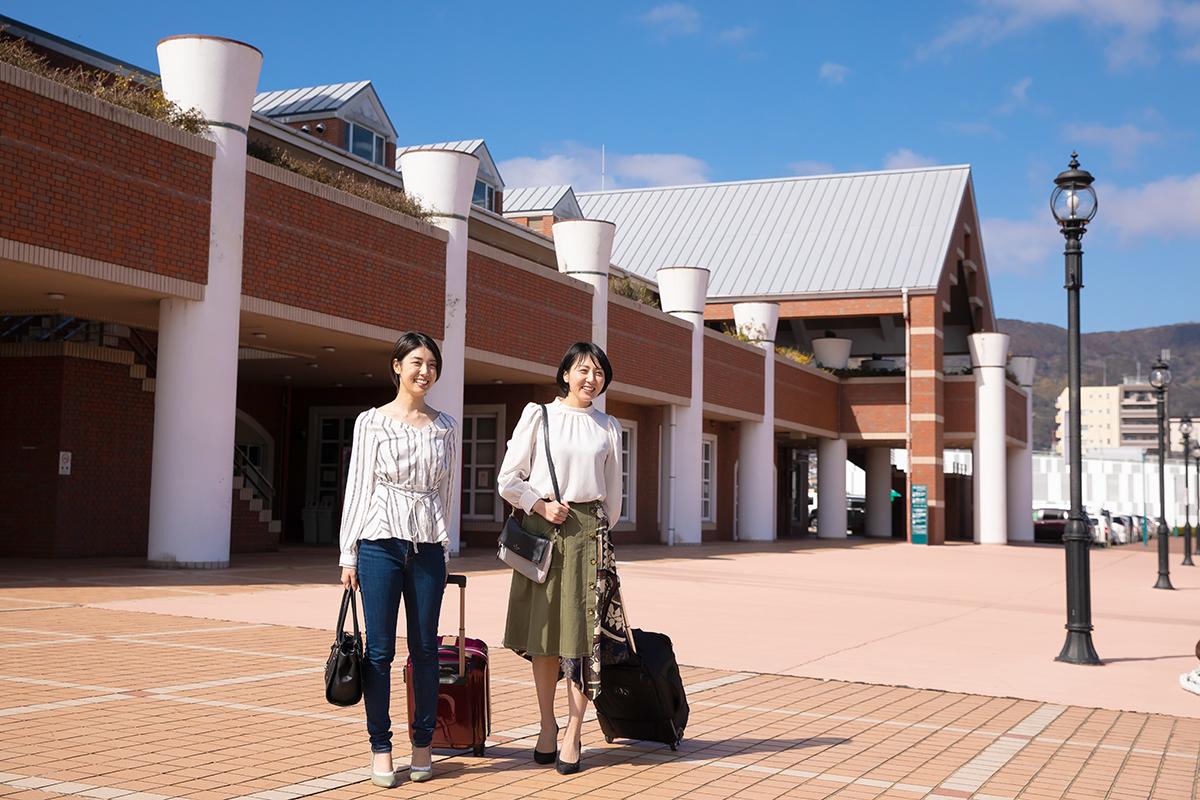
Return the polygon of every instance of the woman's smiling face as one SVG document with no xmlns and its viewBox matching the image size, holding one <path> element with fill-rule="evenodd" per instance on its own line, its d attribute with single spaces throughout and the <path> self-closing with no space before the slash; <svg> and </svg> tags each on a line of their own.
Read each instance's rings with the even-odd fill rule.
<svg viewBox="0 0 1200 800">
<path fill-rule="evenodd" d="M 605 378 L 604 371 L 593 357 L 586 355 L 581 355 L 564 375 L 569 388 L 569 395 L 581 406 L 589 405 L 601 392 L 604 386 Z"/>
</svg>

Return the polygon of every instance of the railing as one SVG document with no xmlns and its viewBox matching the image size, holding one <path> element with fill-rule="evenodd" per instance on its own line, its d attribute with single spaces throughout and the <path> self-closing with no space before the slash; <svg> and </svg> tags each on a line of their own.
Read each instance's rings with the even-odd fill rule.
<svg viewBox="0 0 1200 800">
<path fill-rule="evenodd" d="M 29 315 L 25 316 L 6 316 L 0 319 L 0 341 L 19 342 L 31 342 L 100 340 L 102 324 L 70 316 L 62 317 L 52 315 Z"/>
<path fill-rule="evenodd" d="M 270 507 L 275 495 L 275 491 L 271 483 L 263 473 L 250 460 L 247 453 L 240 447 L 235 445 L 234 451 L 234 474 L 244 478 L 258 495 L 263 498 L 265 507 Z"/>
<path fill-rule="evenodd" d="M 156 373 L 156 367 L 157 355 L 156 350 L 142 335 L 137 329 L 131 329 L 128 341 L 131 348 L 142 362 L 146 364 L 149 377 L 154 377 Z"/>
</svg>

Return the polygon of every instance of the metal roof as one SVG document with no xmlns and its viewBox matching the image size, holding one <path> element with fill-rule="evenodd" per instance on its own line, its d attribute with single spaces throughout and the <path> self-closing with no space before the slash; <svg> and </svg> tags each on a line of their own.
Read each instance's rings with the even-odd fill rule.
<svg viewBox="0 0 1200 800">
<path fill-rule="evenodd" d="M 397 147 L 397 156 L 410 150 L 425 150 L 429 149 L 450 150 L 472 154 L 477 154 L 476 151 L 485 144 L 485 139 L 474 139 L 470 140 L 464 140 Z"/>
<path fill-rule="evenodd" d="M 338 110 L 361 91 L 372 84 L 369 80 L 290 89 L 258 93 L 251 110 L 269 117 L 276 117 L 332 111 Z"/>
<path fill-rule="evenodd" d="M 399 170 L 399 156 L 411 150 L 447 150 L 467 153 L 478 156 L 480 163 L 479 172 L 480 178 L 495 185 L 498 190 L 505 190 L 503 180 L 486 144 L 485 139 L 471 139 L 418 145 L 398 146 L 396 150 L 397 161 L 395 161 Z"/>
<path fill-rule="evenodd" d="M 709 298 L 743 298 L 820 293 L 849 293 L 937 286 L 955 221 L 971 175 L 967 165 L 585 193 L 576 195 L 586 216 L 616 223 L 613 263 L 651 280 L 660 266 L 701 266 L 710 269 Z"/>
<path fill-rule="evenodd" d="M 503 199 L 505 212 L 552 211 L 567 193 L 572 191 L 571 185 L 556 185 L 554 186 L 529 187 L 507 188 Z"/>
</svg>

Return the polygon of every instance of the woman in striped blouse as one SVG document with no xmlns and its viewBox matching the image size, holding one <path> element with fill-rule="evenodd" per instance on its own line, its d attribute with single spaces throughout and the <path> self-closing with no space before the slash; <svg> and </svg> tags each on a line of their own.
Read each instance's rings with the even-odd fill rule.
<svg viewBox="0 0 1200 800">
<path fill-rule="evenodd" d="M 441 373 L 441 354 L 435 342 L 425 334 L 408 331 L 395 343 L 390 363 L 396 398 L 383 406 L 366 410 L 356 420 L 340 534 L 342 585 L 361 591 L 366 631 L 366 647 L 363 680 L 364 703 L 372 754 L 372 781 L 388 788 L 396 782 L 391 754 L 390 679 L 400 602 L 403 597 L 406 615 L 408 649 L 413 665 L 414 720 L 410 776 L 415 782 L 432 778 L 432 735 L 435 727 L 438 686 L 437 625 L 447 573 L 450 490 L 456 462 L 457 421 L 427 406 L 426 395 Z"/>
</svg>

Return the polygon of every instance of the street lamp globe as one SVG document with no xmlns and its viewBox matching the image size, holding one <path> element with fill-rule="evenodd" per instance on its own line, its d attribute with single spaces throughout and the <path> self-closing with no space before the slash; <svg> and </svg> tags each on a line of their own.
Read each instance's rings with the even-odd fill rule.
<svg viewBox="0 0 1200 800">
<path fill-rule="evenodd" d="M 1163 360 L 1159 359 L 1154 364 L 1151 369 L 1149 381 L 1153 388 L 1160 391 L 1165 389 L 1170 385 L 1172 378 L 1169 366 Z"/>
<path fill-rule="evenodd" d="M 1077 155 L 1074 151 L 1068 169 L 1060 173 L 1054 180 L 1056 187 L 1051 194 L 1051 208 L 1054 218 L 1064 230 L 1070 228 L 1083 228 L 1095 216 L 1098 206 L 1095 190 L 1091 187 L 1095 178 L 1087 171 L 1080 168 Z"/>
<path fill-rule="evenodd" d="M 1189 437 L 1193 430 L 1193 425 L 1191 417 L 1186 415 L 1181 420 L 1179 426 L 1179 430 L 1182 436 Z"/>
</svg>

